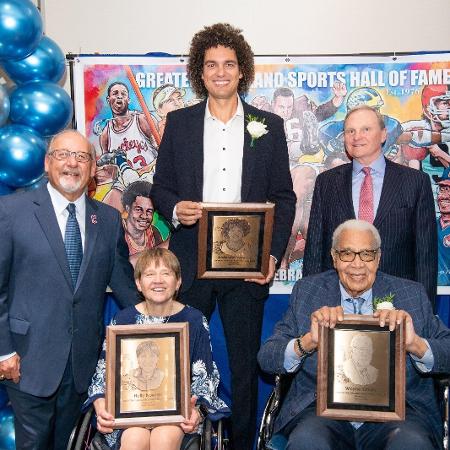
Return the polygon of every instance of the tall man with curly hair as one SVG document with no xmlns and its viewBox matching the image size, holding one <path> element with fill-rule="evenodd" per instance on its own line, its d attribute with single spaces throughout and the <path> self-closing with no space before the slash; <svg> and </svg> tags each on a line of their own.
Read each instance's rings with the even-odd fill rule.
<svg viewBox="0 0 450 450">
<path fill-rule="evenodd" d="M 207 27 L 195 34 L 191 43 L 188 68 L 188 77 L 196 95 L 206 100 L 199 104 L 169 113 L 164 134 L 159 151 L 152 195 L 155 206 L 176 228 L 170 241 L 170 247 L 181 261 L 183 282 L 182 289 L 182 301 L 198 308 L 210 319 L 217 302 L 225 333 L 231 374 L 232 404 L 231 435 L 235 449 L 243 450 L 252 449 L 256 425 L 257 387 L 257 366 L 256 355 L 259 348 L 265 299 L 268 294 L 268 284 L 273 278 L 277 262 L 281 260 L 290 232 L 294 216 L 295 200 L 289 169 L 288 155 L 282 119 L 271 113 L 259 110 L 245 103 L 241 98 L 248 90 L 254 78 L 253 52 L 239 30 L 228 24 L 217 24 Z M 242 203 L 267 201 L 275 203 L 274 235 L 271 247 L 270 270 L 266 279 L 235 280 L 201 280 L 196 278 L 198 230 L 197 222 L 202 213 L 202 202 Z M 249 114 L 266 123 L 268 133 L 253 141 L 246 128 Z"/>
</svg>

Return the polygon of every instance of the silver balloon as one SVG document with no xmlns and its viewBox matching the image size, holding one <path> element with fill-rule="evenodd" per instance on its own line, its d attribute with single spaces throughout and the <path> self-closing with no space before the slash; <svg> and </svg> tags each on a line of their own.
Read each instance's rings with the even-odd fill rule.
<svg viewBox="0 0 450 450">
<path fill-rule="evenodd" d="M 1 85 L 0 86 L 0 127 L 4 125 L 6 122 L 9 116 L 10 110 L 10 101 L 5 87 Z"/>
</svg>

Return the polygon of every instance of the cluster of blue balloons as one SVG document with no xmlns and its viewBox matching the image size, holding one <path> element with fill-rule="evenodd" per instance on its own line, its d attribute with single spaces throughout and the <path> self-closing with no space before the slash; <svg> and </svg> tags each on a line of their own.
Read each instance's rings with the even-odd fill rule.
<svg viewBox="0 0 450 450">
<path fill-rule="evenodd" d="M 38 9 L 30 0 L 0 0 L 0 65 L 9 78 L 16 84 L 10 92 L 0 84 L 0 195 L 9 194 L 17 188 L 27 188 L 39 182 L 43 176 L 46 139 L 65 128 L 70 122 L 73 112 L 72 100 L 65 90 L 58 85 L 65 72 L 65 58 L 63 52 L 53 40 L 43 35 L 42 19 Z"/>
</svg>

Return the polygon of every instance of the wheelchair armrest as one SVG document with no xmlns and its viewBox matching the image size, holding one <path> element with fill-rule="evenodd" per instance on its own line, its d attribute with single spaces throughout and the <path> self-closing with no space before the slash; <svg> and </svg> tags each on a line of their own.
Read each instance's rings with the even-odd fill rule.
<svg viewBox="0 0 450 450">
<path fill-rule="evenodd" d="M 436 390 L 438 394 L 441 411 L 443 422 L 443 448 L 448 450 L 449 438 L 449 422 L 450 418 L 449 409 L 449 402 L 450 374 L 445 373 L 443 374 L 435 375 L 434 379 Z"/>
<path fill-rule="evenodd" d="M 289 389 L 295 374 L 284 373 L 286 374 L 277 374 L 275 377 L 275 386 L 268 399 L 265 406 L 259 430 L 257 448 L 258 450 L 262 450 L 266 448 L 265 446 L 271 438 L 273 433 L 273 428 L 275 419 L 279 412 L 282 403 Z"/>
<path fill-rule="evenodd" d="M 450 374 L 449 374 L 445 373 L 447 374 L 442 374 L 434 376 L 435 383 L 436 383 L 438 387 L 444 388 L 450 386 Z"/>
</svg>

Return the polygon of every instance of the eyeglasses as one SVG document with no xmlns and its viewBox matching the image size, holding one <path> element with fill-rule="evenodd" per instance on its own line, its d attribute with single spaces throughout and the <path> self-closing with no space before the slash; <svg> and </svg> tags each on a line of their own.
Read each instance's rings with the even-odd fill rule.
<svg viewBox="0 0 450 450">
<path fill-rule="evenodd" d="M 353 251 L 348 249 L 340 250 L 333 250 L 339 257 L 342 262 L 353 262 L 358 254 L 361 261 L 366 262 L 370 262 L 374 260 L 379 250 L 380 249 L 368 250 L 362 250 L 358 252 Z"/>
<path fill-rule="evenodd" d="M 67 159 L 72 156 L 76 159 L 77 163 L 78 162 L 86 163 L 92 160 L 92 155 L 90 154 L 91 153 L 70 151 L 65 149 L 57 149 L 50 152 L 49 151 L 49 155 L 53 156 L 56 160 L 62 161 Z"/>
</svg>

